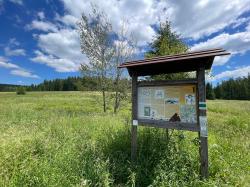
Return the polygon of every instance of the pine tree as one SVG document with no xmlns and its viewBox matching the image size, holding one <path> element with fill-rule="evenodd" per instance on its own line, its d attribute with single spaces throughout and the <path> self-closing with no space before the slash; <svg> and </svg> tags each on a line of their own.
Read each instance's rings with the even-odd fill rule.
<svg viewBox="0 0 250 187">
<path fill-rule="evenodd" d="M 215 99 L 215 94 L 213 89 L 212 84 L 208 83 L 206 85 L 206 97 L 207 99 L 211 99 L 211 100 Z"/>
<path fill-rule="evenodd" d="M 149 58 L 160 56 L 178 54 L 187 52 L 188 48 L 188 46 L 181 40 L 180 36 L 171 30 L 171 26 L 170 22 L 166 21 L 165 23 L 160 23 L 160 26 L 156 32 L 156 36 L 152 43 L 150 43 L 151 50 L 146 53 L 144 57 Z M 152 76 L 153 79 L 184 79 L 189 77 L 189 73 L 177 73 L 173 74 L 166 74 L 162 75 Z"/>
<path fill-rule="evenodd" d="M 214 89 L 215 97 L 217 99 L 221 99 L 221 87 L 218 83 L 217 85 Z"/>
</svg>

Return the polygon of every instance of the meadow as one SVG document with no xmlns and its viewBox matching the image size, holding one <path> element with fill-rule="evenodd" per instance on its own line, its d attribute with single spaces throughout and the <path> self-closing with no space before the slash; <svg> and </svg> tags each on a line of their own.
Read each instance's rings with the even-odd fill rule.
<svg viewBox="0 0 250 187">
<path fill-rule="evenodd" d="M 13 93 L 0 93 L 0 186 L 116 186 L 120 187 L 127 186 L 158 186 L 250 186 L 250 101 L 232 101 L 220 100 L 208 101 L 209 153 L 209 180 L 199 180 L 199 158 L 197 133 L 170 130 L 170 140 L 167 141 L 165 130 L 153 128 L 139 127 L 138 138 L 138 160 L 133 166 L 130 162 L 130 130 L 131 104 L 129 100 L 123 102 L 120 112 L 114 116 L 111 104 L 107 113 L 102 113 L 101 96 L 96 92 L 29 92 L 25 95 L 17 95 Z"/>
</svg>

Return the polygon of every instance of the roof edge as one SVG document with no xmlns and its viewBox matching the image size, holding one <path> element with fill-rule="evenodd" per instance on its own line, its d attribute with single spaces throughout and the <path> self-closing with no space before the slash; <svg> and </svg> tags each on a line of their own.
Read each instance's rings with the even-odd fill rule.
<svg viewBox="0 0 250 187">
<path fill-rule="evenodd" d="M 200 58 L 212 57 L 219 56 L 230 55 L 230 53 L 222 49 L 217 49 L 215 50 L 205 50 L 197 52 L 191 53 L 186 53 L 178 55 L 165 56 L 165 59 L 163 55 L 161 58 L 159 58 L 147 59 L 143 60 L 127 62 L 122 64 L 117 67 L 119 68 L 126 68 L 135 66 L 148 65 L 148 64 L 161 63 L 174 61 L 183 60 L 195 59 Z"/>
<path fill-rule="evenodd" d="M 160 56 L 149 58 L 138 60 L 130 61 L 122 63 L 124 64 L 128 64 L 142 62 L 158 60 L 163 59 L 168 59 L 177 57 L 192 56 L 200 54 L 215 53 L 219 52 L 223 52 L 227 51 L 221 48 L 216 48 L 214 49 L 204 50 L 188 52 L 187 53 L 183 53 L 170 55 Z"/>
</svg>

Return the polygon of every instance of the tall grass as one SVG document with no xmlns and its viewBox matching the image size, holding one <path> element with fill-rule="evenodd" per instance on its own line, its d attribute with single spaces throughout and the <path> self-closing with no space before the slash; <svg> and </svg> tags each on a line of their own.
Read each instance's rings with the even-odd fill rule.
<svg viewBox="0 0 250 187">
<path fill-rule="evenodd" d="M 130 162 L 130 102 L 124 102 L 122 109 L 118 115 L 113 115 L 112 112 L 106 114 L 102 112 L 100 94 L 93 92 L 40 92 L 17 96 L 13 93 L 0 93 L 0 186 L 141 186 L 250 186 L 250 180 L 250 138 L 250 101 L 208 101 L 209 143 L 209 164 L 210 179 L 203 181 L 199 179 L 199 158 L 197 133 L 177 131 L 170 131 L 171 137 L 168 142 L 164 129 L 138 127 L 138 158 L 134 166 Z"/>
</svg>

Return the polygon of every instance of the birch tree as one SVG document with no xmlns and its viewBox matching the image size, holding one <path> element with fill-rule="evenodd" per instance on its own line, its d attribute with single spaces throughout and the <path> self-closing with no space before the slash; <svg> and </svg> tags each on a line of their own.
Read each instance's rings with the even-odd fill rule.
<svg viewBox="0 0 250 187">
<path fill-rule="evenodd" d="M 100 89 L 102 93 L 103 103 L 103 109 L 106 113 L 107 105 L 107 91 L 113 91 L 114 105 L 114 113 L 118 113 L 117 112 L 120 106 L 121 100 L 127 97 L 128 87 L 129 89 L 128 80 L 125 80 L 124 73 L 124 69 L 118 69 L 117 66 L 124 62 L 129 61 L 133 56 L 136 50 L 136 40 L 133 36 L 132 32 L 129 32 L 128 21 L 121 21 L 121 24 L 117 32 L 112 30 L 112 26 L 107 17 L 105 13 L 98 10 L 96 6 L 92 5 L 92 11 L 87 17 L 83 12 L 81 19 L 78 24 L 78 29 L 80 36 L 81 52 L 87 56 L 89 60 L 89 64 L 82 64 L 80 69 L 83 75 L 94 77 L 98 78 L 98 84 Z"/>
<path fill-rule="evenodd" d="M 103 105 L 103 110 L 105 113 L 107 109 L 106 98 L 106 92 L 108 91 L 108 87 L 109 80 L 108 76 L 111 69 L 111 65 L 110 62 L 114 54 L 114 51 L 112 39 L 112 26 L 108 20 L 107 16 L 102 12 L 98 10 L 96 6 L 92 6 L 92 12 L 88 16 L 83 13 L 81 19 L 78 23 L 78 31 L 80 35 L 80 44 L 82 53 L 86 55 L 89 60 L 88 64 L 82 64 L 80 69 L 83 75 L 91 76 L 97 78 L 98 82 L 98 87 L 102 93 Z"/>
</svg>

